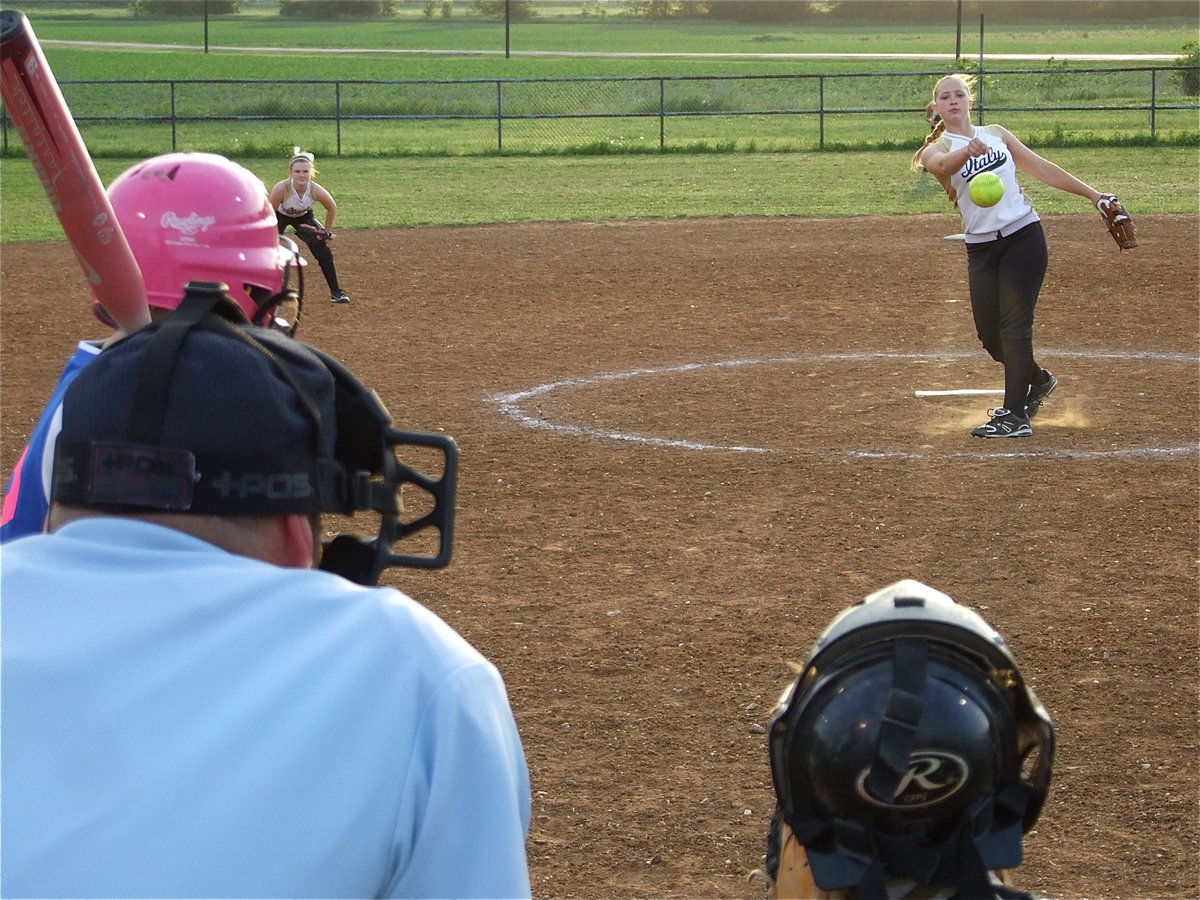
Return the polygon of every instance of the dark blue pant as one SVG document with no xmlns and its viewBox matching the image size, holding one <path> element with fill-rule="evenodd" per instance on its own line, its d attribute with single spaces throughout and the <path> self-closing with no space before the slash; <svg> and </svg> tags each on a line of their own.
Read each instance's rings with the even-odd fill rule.
<svg viewBox="0 0 1200 900">
<path fill-rule="evenodd" d="M 1023 414 L 1031 381 L 1041 381 L 1041 370 L 1034 360 L 1033 345 L 1033 323 L 1035 307 L 1048 264 L 1048 252 L 1044 232 L 1040 222 L 1035 222 L 1010 235 L 988 242 L 967 244 L 971 304 L 978 337 L 991 357 L 1005 366 L 1004 408 Z"/>
</svg>

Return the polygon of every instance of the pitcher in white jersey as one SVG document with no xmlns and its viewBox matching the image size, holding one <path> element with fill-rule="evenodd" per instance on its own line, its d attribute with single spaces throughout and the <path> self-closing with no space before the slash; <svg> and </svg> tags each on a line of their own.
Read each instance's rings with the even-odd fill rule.
<svg viewBox="0 0 1200 900">
<path fill-rule="evenodd" d="M 329 191 L 311 179 L 317 173 L 314 155 L 295 147 L 289 168 L 289 177 L 276 183 L 270 194 L 270 203 L 276 213 L 278 230 L 282 235 L 289 225 L 309 248 L 321 269 L 330 290 L 332 303 L 349 303 L 349 297 L 340 286 L 330 245 L 333 234 L 332 229 L 338 207 Z M 314 202 L 322 205 L 325 209 L 324 226 L 318 224 L 314 212 Z"/>
<path fill-rule="evenodd" d="M 1033 434 L 1030 421 L 1057 386 L 1059 380 L 1035 361 L 1033 347 L 1033 313 L 1048 264 L 1047 244 L 1039 218 L 1016 179 L 1017 168 L 1050 186 L 1086 198 L 1095 206 L 1103 194 L 1030 149 L 1000 125 L 974 126 L 971 121 L 973 76 L 954 74 L 939 79 L 933 91 L 933 109 L 940 119 L 912 160 L 913 168 L 923 167 L 938 179 L 962 218 L 968 260 L 969 290 L 978 338 L 993 359 L 1005 366 L 1004 405 L 989 411 L 990 421 L 971 430 L 974 436 L 986 438 L 1022 437 Z M 972 201 L 967 187 L 972 179 L 985 171 L 1000 176 L 1005 194 L 993 207 L 981 207 Z"/>
</svg>

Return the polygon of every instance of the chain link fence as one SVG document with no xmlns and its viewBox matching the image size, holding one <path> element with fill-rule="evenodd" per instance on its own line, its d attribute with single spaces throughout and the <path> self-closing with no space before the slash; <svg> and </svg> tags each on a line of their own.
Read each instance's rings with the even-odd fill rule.
<svg viewBox="0 0 1200 900">
<path fill-rule="evenodd" d="M 145 156 L 180 149 L 202 149 L 230 154 L 275 156 L 297 144 L 323 155 L 451 155 L 581 153 L 694 150 L 782 152 L 821 149 L 864 149 L 914 146 L 925 135 L 924 106 L 939 71 L 910 73 L 447 80 L 443 81 L 163 80 L 63 81 L 61 87 L 92 155 Z M 1002 121 L 1030 144 L 1106 141 L 1117 143 L 1194 140 L 1198 134 L 1197 96 L 1186 92 L 1191 68 L 1180 66 L 1073 69 L 1051 67 L 984 73 L 977 88 L 975 122 Z M 0 117 L 4 154 L 21 151 L 6 113 Z"/>
</svg>

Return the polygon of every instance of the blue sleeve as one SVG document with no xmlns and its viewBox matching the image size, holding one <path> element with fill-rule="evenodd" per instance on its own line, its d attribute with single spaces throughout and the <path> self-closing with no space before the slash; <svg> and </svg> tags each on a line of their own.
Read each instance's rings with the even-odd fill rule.
<svg viewBox="0 0 1200 900">
<path fill-rule="evenodd" d="M 6 490 L 0 522 L 0 544 L 21 537 L 42 532 L 49 503 L 42 477 L 42 461 L 54 416 L 68 387 L 79 372 L 96 356 L 98 351 L 81 344 L 67 363 L 46 406 L 34 427 L 27 445 L 15 467 Z"/>
<path fill-rule="evenodd" d="M 498 671 L 490 663 L 481 662 L 458 668 L 432 696 L 415 739 L 412 764 L 397 821 L 397 843 L 393 877 L 386 889 L 386 897 L 530 898 L 531 888 L 525 847 L 530 823 L 531 794 L 526 760 L 504 686 Z"/>
</svg>

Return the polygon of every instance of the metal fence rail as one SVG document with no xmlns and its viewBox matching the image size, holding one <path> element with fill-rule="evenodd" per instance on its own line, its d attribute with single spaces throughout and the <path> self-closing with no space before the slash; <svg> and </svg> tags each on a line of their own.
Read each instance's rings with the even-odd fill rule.
<svg viewBox="0 0 1200 900">
<path fill-rule="evenodd" d="M 910 144 L 924 135 L 923 102 L 939 72 L 432 80 L 235 80 L 179 79 L 63 81 L 60 85 L 91 151 L 114 155 L 137 155 L 200 147 L 225 151 L 271 150 L 296 143 L 327 153 L 471 154 L 525 152 L 660 150 L 701 146 L 728 149 L 788 150 Z M 1197 96 L 1187 92 L 1195 68 L 1174 65 L 1082 69 L 1049 67 L 984 73 L 977 88 L 975 122 L 999 115 L 1030 136 L 1131 136 L 1197 132 Z M 8 154 L 11 123 L 5 111 L 0 117 L 4 153 Z"/>
</svg>

